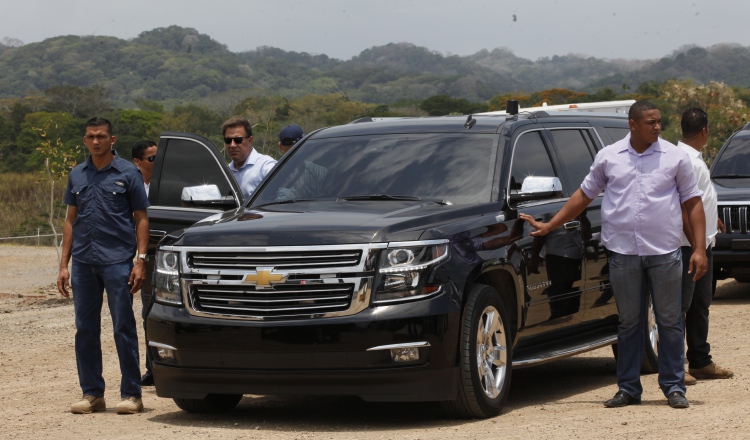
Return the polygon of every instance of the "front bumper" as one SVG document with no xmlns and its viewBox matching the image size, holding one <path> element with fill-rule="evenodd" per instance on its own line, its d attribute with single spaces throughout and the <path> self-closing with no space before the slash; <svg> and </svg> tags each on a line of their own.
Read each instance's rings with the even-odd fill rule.
<svg viewBox="0 0 750 440">
<path fill-rule="evenodd" d="M 458 378 L 457 359 L 461 307 L 456 294 L 449 289 L 436 297 L 420 301 L 369 308 L 355 315 L 329 318 L 276 321 L 245 321 L 192 316 L 183 308 L 154 304 L 147 318 L 148 342 L 174 347 L 173 359 L 161 358 L 155 346 L 148 347 L 152 359 L 157 395 L 175 398 L 202 398 L 209 394 L 302 394 L 357 395 L 366 400 L 395 401 L 434 401 L 454 399 Z M 390 350 L 367 350 L 383 346 L 427 342 L 419 350 L 419 359 L 402 362 L 393 361 Z"/>
<path fill-rule="evenodd" d="M 716 238 L 716 242 L 715 246 L 712 250 L 713 256 L 713 265 L 715 273 L 721 274 L 721 278 L 733 277 L 734 275 L 741 274 L 750 275 L 750 235 L 734 233 L 735 234 L 718 234 Z"/>
</svg>

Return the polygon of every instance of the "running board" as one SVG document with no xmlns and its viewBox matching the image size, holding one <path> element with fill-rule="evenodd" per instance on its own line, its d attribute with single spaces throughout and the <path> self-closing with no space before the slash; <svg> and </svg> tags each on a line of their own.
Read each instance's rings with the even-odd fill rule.
<svg viewBox="0 0 750 440">
<path fill-rule="evenodd" d="M 572 356 L 613 344 L 617 342 L 617 335 L 591 342 L 581 345 L 560 350 L 545 353 L 541 355 L 534 357 L 517 360 L 512 361 L 512 368 L 520 368 L 534 366 Z"/>
</svg>

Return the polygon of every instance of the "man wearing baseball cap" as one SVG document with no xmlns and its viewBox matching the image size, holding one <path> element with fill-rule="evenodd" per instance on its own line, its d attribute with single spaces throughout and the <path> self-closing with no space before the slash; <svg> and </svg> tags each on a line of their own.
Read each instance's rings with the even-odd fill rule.
<svg viewBox="0 0 750 440">
<path fill-rule="evenodd" d="M 301 139 L 304 137 L 304 133 L 301 127 L 294 125 L 288 125 L 282 129 L 279 135 L 279 148 L 284 154 Z"/>
</svg>

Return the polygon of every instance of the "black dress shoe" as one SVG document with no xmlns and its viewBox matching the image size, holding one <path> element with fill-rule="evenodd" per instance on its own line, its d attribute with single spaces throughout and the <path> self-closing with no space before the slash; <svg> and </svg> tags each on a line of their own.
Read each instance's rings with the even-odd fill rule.
<svg viewBox="0 0 750 440">
<path fill-rule="evenodd" d="M 642 399 L 637 399 L 629 395 L 623 391 L 618 391 L 614 397 L 604 402 L 604 405 L 611 408 L 628 406 L 629 405 L 640 404 Z"/>
<path fill-rule="evenodd" d="M 689 401 L 682 392 L 677 391 L 672 393 L 668 397 L 668 402 L 670 407 L 675 408 L 689 408 Z"/>
<path fill-rule="evenodd" d="M 140 385 L 143 386 L 154 386 L 154 380 L 151 371 L 147 371 L 146 373 L 142 375 Z"/>
</svg>

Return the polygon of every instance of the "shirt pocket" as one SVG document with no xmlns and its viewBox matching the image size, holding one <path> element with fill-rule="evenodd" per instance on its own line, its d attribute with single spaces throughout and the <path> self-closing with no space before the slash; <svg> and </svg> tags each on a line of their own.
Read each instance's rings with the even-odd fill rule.
<svg viewBox="0 0 750 440">
<path fill-rule="evenodd" d="M 649 192 L 655 194 L 662 194 L 674 188 L 676 184 L 674 176 L 668 173 L 658 170 L 656 170 L 649 175 Z"/>
<path fill-rule="evenodd" d="M 115 213 L 119 213 L 123 211 L 126 211 L 129 205 L 127 197 L 127 192 L 125 187 L 113 184 L 106 184 L 101 187 L 104 194 L 104 199 L 109 209 L 110 209 Z"/>
<path fill-rule="evenodd" d="M 91 194 L 88 190 L 88 185 L 84 184 L 80 185 L 73 185 L 71 188 L 71 193 L 75 199 L 77 209 L 80 214 L 85 207 L 86 201 L 90 200 Z"/>
</svg>

